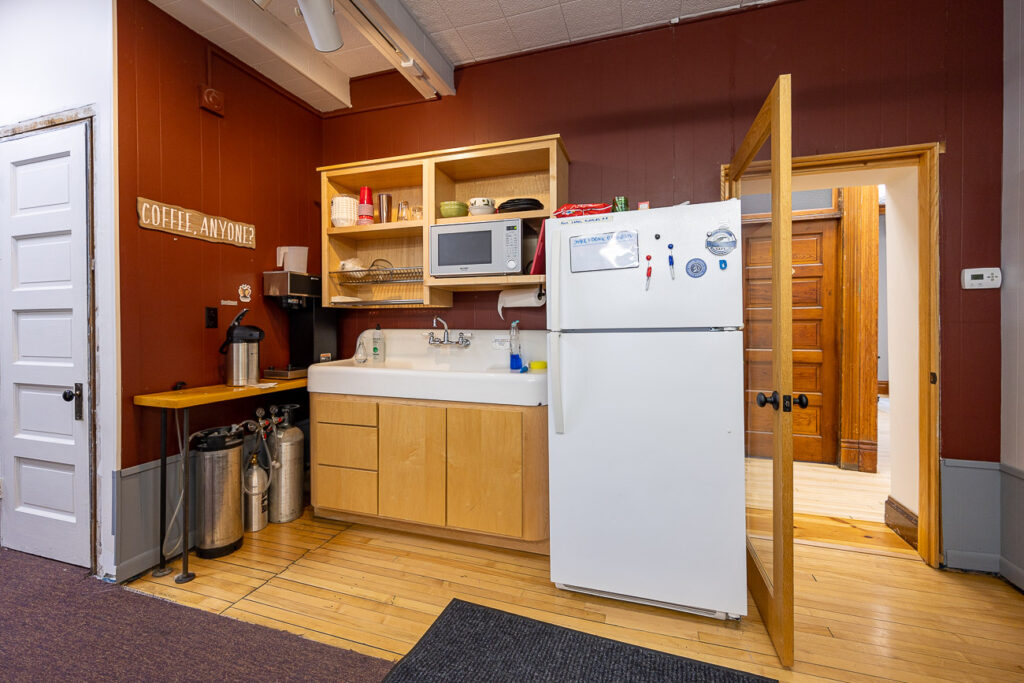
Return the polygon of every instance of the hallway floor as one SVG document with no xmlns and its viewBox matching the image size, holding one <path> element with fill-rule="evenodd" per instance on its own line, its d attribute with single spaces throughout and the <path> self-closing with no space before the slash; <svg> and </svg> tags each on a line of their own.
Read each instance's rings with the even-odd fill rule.
<svg viewBox="0 0 1024 683">
<path fill-rule="evenodd" d="M 932 570 L 914 555 L 891 552 L 892 532 L 878 524 L 870 535 L 857 525 L 806 516 L 797 519 L 797 536 L 808 542 L 795 545 L 796 663 L 792 670 L 781 669 L 754 605 L 739 624 L 558 590 L 549 582 L 548 557 L 312 518 L 310 509 L 297 521 L 246 535 L 244 547 L 220 560 L 189 560 L 198 578 L 182 587 L 174 584 L 172 575 L 153 580 L 148 574 L 130 584 L 130 588 L 242 620 L 286 630 L 316 640 L 395 661 L 408 651 L 451 599 L 457 598 L 610 638 L 785 680 L 867 680 L 875 677 L 900 680 L 1019 680 L 1024 674 L 1024 596 L 997 578 Z M 844 535 L 862 544 L 862 549 L 825 547 Z"/>
<path fill-rule="evenodd" d="M 794 512 L 813 515 L 865 521 L 884 522 L 884 505 L 890 493 L 891 471 L 890 428 L 890 414 L 888 410 L 888 398 L 883 397 L 878 410 L 878 465 L 876 474 L 841 469 L 835 465 L 794 462 Z M 757 458 L 746 458 L 748 506 L 765 510 L 771 507 L 770 488 L 772 470 L 770 460 Z"/>
</svg>

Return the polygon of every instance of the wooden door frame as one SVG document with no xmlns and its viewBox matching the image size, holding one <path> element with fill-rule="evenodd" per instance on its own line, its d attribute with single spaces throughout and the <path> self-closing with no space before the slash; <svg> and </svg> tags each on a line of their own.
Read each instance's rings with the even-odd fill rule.
<svg viewBox="0 0 1024 683">
<path fill-rule="evenodd" d="M 944 152 L 944 144 L 938 142 L 792 158 L 793 176 L 850 171 L 877 170 L 893 168 L 916 168 L 918 181 L 919 328 L 920 332 L 919 367 L 919 507 L 918 552 L 930 566 L 938 568 L 941 556 L 941 524 L 938 436 L 940 343 L 939 338 L 938 249 L 939 225 L 939 155 Z M 721 166 L 721 195 L 723 199 L 740 195 L 738 175 L 730 172 L 730 164 Z M 766 162 L 751 163 L 742 174 L 746 179 L 765 178 L 771 175 L 771 165 Z"/>
<path fill-rule="evenodd" d="M 774 357 L 792 358 L 792 278 L 779 275 L 790 273 L 792 258 L 791 230 L 792 220 L 792 95 L 791 74 L 779 76 L 737 150 L 730 164 L 722 168 L 722 198 L 740 197 L 740 179 L 753 165 L 753 159 L 765 144 L 770 141 L 770 161 L 760 164 L 771 181 L 771 224 L 777 228 L 772 233 L 771 245 L 772 279 L 772 347 Z M 773 413 L 774 444 L 773 449 L 772 574 L 769 578 L 747 538 L 746 557 L 748 587 L 768 632 L 781 664 L 787 667 L 794 665 L 793 478 L 793 413 L 775 406 Z M 772 362 L 772 387 L 788 402 L 792 393 L 792 363 Z"/>
</svg>

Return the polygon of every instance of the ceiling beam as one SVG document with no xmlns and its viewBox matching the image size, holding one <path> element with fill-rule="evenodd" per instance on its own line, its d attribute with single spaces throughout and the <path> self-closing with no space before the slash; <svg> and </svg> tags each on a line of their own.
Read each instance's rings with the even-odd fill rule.
<svg viewBox="0 0 1024 683">
<path fill-rule="evenodd" d="M 349 20 L 411 84 L 424 98 L 431 99 L 439 95 L 448 96 L 455 94 L 454 68 L 412 16 L 400 0 L 337 0 L 338 7 Z"/>
<path fill-rule="evenodd" d="M 288 27 L 266 12 L 257 7 L 251 0 L 201 0 L 202 4 L 229 22 L 269 51 L 286 64 L 314 83 L 347 107 L 352 107 L 349 76 L 332 65 L 318 52 L 308 45 Z"/>
</svg>

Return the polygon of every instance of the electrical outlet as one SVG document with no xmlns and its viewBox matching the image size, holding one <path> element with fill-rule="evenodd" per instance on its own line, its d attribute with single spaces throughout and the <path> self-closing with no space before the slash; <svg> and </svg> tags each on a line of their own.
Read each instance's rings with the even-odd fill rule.
<svg viewBox="0 0 1024 683">
<path fill-rule="evenodd" d="M 218 327 L 218 309 L 215 307 L 205 307 L 205 328 L 212 328 L 214 329 Z"/>
</svg>

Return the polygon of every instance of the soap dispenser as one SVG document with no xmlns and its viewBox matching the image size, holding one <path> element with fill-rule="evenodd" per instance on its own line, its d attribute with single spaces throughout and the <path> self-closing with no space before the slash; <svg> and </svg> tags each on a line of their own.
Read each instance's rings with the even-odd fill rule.
<svg viewBox="0 0 1024 683">
<path fill-rule="evenodd" d="M 382 330 L 380 324 L 377 324 L 375 329 L 372 334 L 372 358 L 375 363 L 383 363 L 385 359 L 385 342 Z"/>
<path fill-rule="evenodd" d="M 523 366 L 521 354 L 521 344 L 519 328 L 520 321 L 516 320 L 512 322 L 510 330 L 510 371 L 521 371 Z"/>
</svg>

